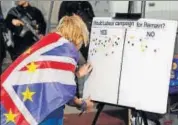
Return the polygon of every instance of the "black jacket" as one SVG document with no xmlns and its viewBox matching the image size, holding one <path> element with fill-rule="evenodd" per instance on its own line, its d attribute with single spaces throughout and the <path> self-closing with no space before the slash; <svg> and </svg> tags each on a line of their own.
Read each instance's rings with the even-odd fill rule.
<svg viewBox="0 0 178 125">
<path fill-rule="evenodd" d="M 3 36 L 3 32 L 7 31 L 6 30 L 3 16 L 1 8 L 1 2 L 0 4 L 0 68 L 2 65 L 3 60 L 6 56 L 6 51 L 5 42 Z"/>
<path fill-rule="evenodd" d="M 26 34 L 22 37 L 21 38 L 20 34 L 23 28 L 23 26 L 15 26 L 12 24 L 12 20 L 14 19 L 18 19 L 21 20 L 11 12 L 15 9 L 17 9 L 22 16 L 26 16 L 29 17 L 30 21 L 35 23 L 38 27 L 39 34 L 43 34 L 44 36 L 46 29 L 46 24 L 43 16 L 41 12 L 41 11 L 34 7 L 30 6 L 24 7 L 18 6 L 13 8 L 8 12 L 6 19 L 5 19 L 7 27 L 11 31 L 12 35 L 12 39 L 14 43 L 14 50 L 12 56 L 13 54 L 13 60 L 17 58 L 20 55 L 28 48 L 33 45 L 36 41 L 34 38 L 34 37 L 33 33 L 29 31 L 25 33 Z"/>
<path fill-rule="evenodd" d="M 3 59 L 6 57 L 6 46 L 5 46 L 5 40 L 4 41 L 3 32 L 4 32 L 4 24 L 3 24 L 3 20 L 2 19 L 0 19 L 0 52 L 2 53 L 0 54 L 0 66 L 2 66 Z M 1 18 L 1 17 L 0 17 Z"/>
<path fill-rule="evenodd" d="M 60 20 L 63 16 L 67 15 L 71 16 L 69 15 L 75 14 L 79 15 L 83 20 L 87 26 L 87 27 L 90 32 L 91 28 L 92 20 L 95 15 L 94 16 L 94 12 L 91 4 L 87 1 L 63 1 L 61 4 L 58 15 L 58 20 Z M 88 56 L 88 49 L 89 47 L 82 46 L 81 50 L 80 48 L 82 54 L 85 58 L 86 60 Z"/>
<path fill-rule="evenodd" d="M 78 14 L 83 19 L 87 26 L 89 30 L 90 30 L 93 17 L 95 16 L 94 13 L 92 6 L 88 1 L 63 1 L 61 4 L 59 11 L 58 18 L 59 21 L 63 16 L 67 15 Z"/>
</svg>

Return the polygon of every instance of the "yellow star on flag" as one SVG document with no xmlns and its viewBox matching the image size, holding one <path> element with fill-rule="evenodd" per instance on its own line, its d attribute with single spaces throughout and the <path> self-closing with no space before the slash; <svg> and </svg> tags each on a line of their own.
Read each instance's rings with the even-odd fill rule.
<svg viewBox="0 0 178 125">
<path fill-rule="evenodd" d="M 30 48 L 28 49 L 23 53 L 26 54 L 30 54 L 32 49 Z"/>
<path fill-rule="evenodd" d="M 30 64 L 26 66 L 29 72 L 35 72 L 38 67 L 38 65 L 37 65 L 33 62 L 31 63 Z"/>
<path fill-rule="evenodd" d="M 23 97 L 23 101 L 24 101 L 28 100 L 33 101 L 32 98 L 32 96 L 37 92 L 34 92 L 30 91 L 30 90 L 28 86 L 25 91 L 26 92 L 22 92 Z"/>
<path fill-rule="evenodd" d="M 13 114 L 11 110 L 11 108 L 8 113 L 4 114 L 4 115 L 6 118 L 6 123 L 11 122 L 15 123 L 15 119 L 17 116 L 17 114 Z"/>
</svg>

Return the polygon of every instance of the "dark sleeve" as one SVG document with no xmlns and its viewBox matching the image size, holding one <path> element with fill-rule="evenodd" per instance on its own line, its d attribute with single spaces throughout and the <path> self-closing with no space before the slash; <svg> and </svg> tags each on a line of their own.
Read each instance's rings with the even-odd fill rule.
<svg viewBox="0 0 178 125">
<path fill-rule="evenodd" d="M 91 6 L 90 2 L 86 1 L 84 1 L 86 6 L 85 7 L 87 10 L 85 10 L 89 12 L 87 12 L 90 16 L 90 18 L 96 17 L 95 16 L 92 5 Z M 89 9 L 87 9 L 87 8 L 88 8 Z"/>
<path fill-rule="evenodd" d="M 66 6 L 68 2 L 67 1 L 63 1 L 60 6 L 58 14 L 58 21 L 64 16 L 65 16 L 67 12 L 66 13 L 67 9 L 66 11 Z"/>
<path fill-rule="evenodd" d="M 33 8 L 35 9 L 36 16 L 35 17 L 37 18 L 35 18 L 37 21 L 38 26 L 39 24 L 39 34 L 41 34 L 45 35 L 46 29 L 46 23 L 43 15 L 40 10 L 36 9 L 38 8 Z"/>
<path fill-rule="evenodd" d="M 5 19 L 5 23 L 7 28 L 12 32 L 16 34 L 20 34 L 21 30 L 22 30 L 23 26 L 15 26 L 12 24 L 12 20 L 15 19 L 19 19 L 17 17 L 11 14 L 12 10 L 13 12 L 13 7 L 8 13 Z"/>
</svg>

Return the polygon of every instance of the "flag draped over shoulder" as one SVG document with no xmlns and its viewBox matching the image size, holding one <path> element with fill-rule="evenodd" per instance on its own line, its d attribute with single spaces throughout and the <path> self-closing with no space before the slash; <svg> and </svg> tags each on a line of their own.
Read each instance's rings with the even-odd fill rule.
<svg viewBox="0 0 178 125">
<path fill-rule="evenodd" d="M 0 104 L 1 108 L 1 125 L 35 125 L 40 123 L 47 116 L 53 111 L 58 108 L 64 105 L 74 97 L 76 92 L 75 76 L 74 72 L 79 58 L 78 52 L 73 44 L 67 40 L 55 33 L 51 33 L 46 36 L 41 40 L 34 45 L 25 52 L 14 62 L 10 66 L 1 76 L 1 100 Z"/>
</svg>

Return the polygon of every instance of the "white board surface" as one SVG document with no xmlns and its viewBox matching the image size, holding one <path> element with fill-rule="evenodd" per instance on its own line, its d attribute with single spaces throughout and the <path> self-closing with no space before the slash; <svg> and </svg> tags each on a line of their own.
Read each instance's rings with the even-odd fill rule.
<svg viewBox="0 0 178 125">
<path fill-rule="evenodd" d="M 89 52 L 89 58 L 88 62 L 92 63 L 93 70 L 89 76 L 86 80 L 84 90 L 84 98 L 89 96 L 96 101 L 109 103 L 119 105 L 131 107 L 141 110 L 159 113 L 165 113 L 167 106 L 167 101 L 169 85 L 170 73 L 172 64 L 172 60 L 174 49 L 177 25 L 177 21 L 169 21 L 149 19 L 141 19 L 137 21 L 119 20 L 114 20 L 110 18 L 94 18 L 92 28 Z"/>
<path fill-rule="evenodd" d="M 120 70 L 122 53 L 122 49 L 124 40 L 125 32 L 125 28 L 120 28 L 118 31 L 118 28 L 114 28 L 105 30 L 107 28 L 100 28 L 96 27 L 92 32 L 90 44 L 89 55 L 89 63 L 90 61 L 93 67 L 93 70 L 85 84 L 85 88 L 90 88 L 90 90 L 94 90 L 92 92 L 86 90 L 84 94 L 86 95 L 90 95 L 94 100 L 96 100 L 104 102 L 109 102 L 113 104 L 117 104 L 118 92 L 119 87 L 118 84 L 120 74 Z M 102 85 L 102 89 L 97 89 L 95 88 L 100 88 Z M 103 79 L 98 79 L 99 77 Z M 112 98 L 109 97 L 112 96 Z"/>
</svg>

